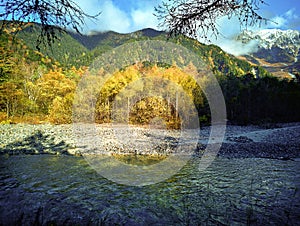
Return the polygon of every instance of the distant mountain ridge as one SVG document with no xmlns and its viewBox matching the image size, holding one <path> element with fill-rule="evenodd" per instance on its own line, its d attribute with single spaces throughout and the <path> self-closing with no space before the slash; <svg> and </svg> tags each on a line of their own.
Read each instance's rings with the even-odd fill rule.
<svg viewBox="0 0 300 226">
<path fill-rule="evenodd" d="M 151 39 L 172 42 L 185 47 L 197 54 L 201 60 L 207 63 L 208 67 L 212 70 L 215 75 L 229 75 L 240 76 L 250 73 L 252 73 L 254 68 L 257 76 L 264 76 L 269 73 L 262 68 L 251 64 L 245 61 L 239 59 L 225 52 L 219 47 L 215 45 L 209 45 L 203 44 L 194 39 L 181 35 L 174 37 L 169 37 L 167 33 L 148 28 L 127 34 L 121 34 L 112 31 L 104 32 L 95 32 L 89 35 L 81 35 L 70 32 L 63 33 L 59 35 L 59 39 L 54 42 L 51 47 L 44 46 L 41 50 L 42 54 L 54 59 L 56 61 L 62 66 L 73 67 L 88 66 L 92 63 L 94 59 L 106 52 L 111 50 L 116 47 L 129 42 L 148 40 Z M 28 27 L 17 34 L 30 49 L 35 49 L 34 39 L 39 35 L 39 24 L 33 24 L 30 28 Z"/>
<path fill-rule="evenodd" d="M 260 45 L 265 48 L 271 48 L 274 46 L 278 46 L 284 48 L 290 47 L 292 45 L 299 45 L 300 43 L 300 39 L 299 41 L 300 36 L 300 32 L 296 30 L 290 30 L 270 29 L 265 29 L 261 30 L 255 31 L 248 30 L 244 30 L 240 35 L 240 37 L 247 41 L 247 38 L 254 39 L 256 39 L 260 41 Z"/>
<path fill-rule="evenodd" d="M 89 34 L 80 34 L 72 32 L 68 32 L 68 34 L 78 41 L 84 46 L 90 50 L 92 50 L 98 46 L 98 45 L 105 44 L 105 41 L 108 39 L 114 40 L 122 38 L 127 39 L 134 38 L 138 38 L 143 36 L 151 38 L 153 38 L 165 33 L 163 31 L 159 31 L 149 28 L 145 28 L 147 29 L 144 29 L 127 34 L 123 34 L 119 33 L 113 31 L 99 32 L 94 31 Z M 115 45 L 118 45 L 118 42 L 116 42 Z"/>
<path fill-rule="evenodd" d="M 300 45 L 300 36 L 299 31 L 288 30 L 284 31 L 277 29 L 254 31 L 244 31 L 235 38 L 243 43 L 256 42 L 257 48 L 250 54 L 237 58 L 225 52 L 215 45 L 207 45 L 199 43 L 197 40 L 191 39 L 185 36 L 175 37 L 168 37 L 167 33 L 149 28 L 126 34 L 121 34 L 113 31 L 101 32 L 92 32 L 86 35 L 82 35 L 69 31 L 58 35 L 59 39 L 54 42 L 50 48 L 46 46 L 42 47 L 40 51 L 42 54 L 55 60 L 61 65 L 71 67 L 89 66 L 92 61 L 98 56 L 116 47 L 129 42 L 151 39 L 170 41 L 184 46 L 197 53 L 201 59 L 207 62 L 215 73 L 227 74 L 234 73 L 238 76 L 253 71 L 257 71 L 257 67 L 262 67 L 278 77 L 286 77 L 291 78 L 296 73 L 300 73 L 300 55 L 299 51 Z M 18 35 L 30 49 L 36 50 L 36 43 L 35 41 L 38 37 L 40 29 L 39 24 L 33 23 L 29 23 Z M 244 59 L 247 63 L 243 62 Z"/>
<path fill-rule="evenodd" d="M 286 62 L 294 62 L 298 60 L 300 56 L 299 57 L 300 39 L 300 32 L 295 30 L 289 30 L 269 29 L 264 30 L 254 31 L 243 31 L 237 38 L 237 40 L 241 40 L 243 43 L 247 43 L 252 40 L 256 40 L 258 45 L 258 50 L 254 53 L 257 57 L 264 58 L 268 53 L 271 57 L 267 58 L 269 62 L 279 62 L 277 61 Z"/>
<path fill-rule="evenodd" d="M 251 62 L 256 63 L 264 67 L 273 73 L 284 74 L 280 72 L 285 72 L 285 74 L 290 74 L 296 71 L 299 72 L 300 51 L 300 32 L 296 30 L 264 29 L 266 30 L 252 31 L 246 30 L 244 31 L 236 37 L 236 40 L 240 41 L 246 44 L 252 41 L 256 41 L 257 47 L 256 51 L 246 56 L 245 57 Z"/>
</svg>

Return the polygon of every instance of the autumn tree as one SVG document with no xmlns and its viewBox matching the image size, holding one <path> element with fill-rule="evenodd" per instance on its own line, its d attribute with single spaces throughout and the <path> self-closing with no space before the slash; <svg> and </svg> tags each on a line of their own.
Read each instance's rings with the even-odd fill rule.
<svg viewBox="0 0 300 226">
<path fill-rule="evenodd" d="M 229 18 L 237 17 L 241 25 L 247 27 L 267 20 L 261 16 L 258 11 L 262 4 L 266 4 L 264 0 L 178 0 L 170 1 L 164 0 L 161 5 L 155 8 L 156 11 L 156 15 L 160 21 L 160 25 L 167 28 L 167 29 L 172 35 L 183 34 L 193 37 L 197 37 L 197 36 L 208 39 L 210 32 L 215 36 L 219 33 L 216 21 L 217 19 L 225 16 Z"/>
<path fill-rule="evenodd" d="M 18 105 L 22 103 L 22 100 L 21 100 L 24 95 L 24 94 L 20 88 L 18 88 L 16 84 L 12 82 L 8 82 L 0 84 L 0 106 L 2 103 L 5 107 L 7 118 L 7 120 L 10 116 L 14 116 L 18 108 Z"/>
<path fill-rule="evenodd" d="M 46 114 L 50 113 L 51 109 L 54 105 L 58 106 L 60 102 L 64 102 L 64 101 L 69 103 L 71 101 L 66 101 L 62 99 L 66 97 L 68 98 L 68 100 L 72 99 L 71 96 L 68 96 L 69 93 L 73 93 L 75 91 L 76 85 L 75 81 L 72 80 L 66 77 L 63 72 L 62 69 L 58 68 L 55 70 L 50 71 L 47 73 L 43 74 L 43 76 L 36 81 L 36 87 L 38 90 L 39 95 L 37 101 L 41 111 Z M 53 114 L 54 113 L 52 109 L 52 116 Z M 60 109 L 56 107 L 55 109 Z"/>
</svg>

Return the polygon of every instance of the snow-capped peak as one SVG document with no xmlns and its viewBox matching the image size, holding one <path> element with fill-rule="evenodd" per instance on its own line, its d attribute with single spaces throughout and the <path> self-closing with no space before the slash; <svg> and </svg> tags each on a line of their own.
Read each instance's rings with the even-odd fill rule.
<svg viewBox="0 0 300 226">
<path fill-rule="evenodd" d="M 246 30 L 241 33 L 236 39 L 241 40 L 246 43 L 250 41 L 251 40 L 255 40 L 259 41 L 259 46 L 265 48 L 265 49 L 269 49 L 275 46 L 282 48 L 290 47 L 291 45 L 300 46 L 300 32 L 295 30 L 290 30 L 270 29 L 262 29 L 264 30 L 252 31 Z"/>
</svg>

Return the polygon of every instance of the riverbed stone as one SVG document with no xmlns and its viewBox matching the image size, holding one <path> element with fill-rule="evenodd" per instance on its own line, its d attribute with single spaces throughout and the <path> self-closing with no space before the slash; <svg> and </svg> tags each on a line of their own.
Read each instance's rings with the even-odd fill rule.
<svg viewBox="0 0 300 226">
<path fill-rule="evenodd" d="M 0 150 L 0 154 L 16 155 L 23 154 L 68 154 L 78 156 L 90 154 L 111 154 L 115 153 L 120 154 L 151 155 L 165 155 L 172 154 L 179 151 L 192 150 L 197 154 L 203 154 L 208 143 L 210 127 L 201 128 L 198 140 L 191 140 L 181 137 L 180 131 L 172 130 L 168 131 L 164 130 L 123 126 L 115 127 L 111 127 L 107 125 L 96 125 L 97 139 L 94 134 L 87 130 L 86 131 L 85 137 L 77 137 L 73 125 L 53 125 L 47 124 L 37 125 L 15 124 L 13 125 L 0 125 L 0 137 L 1 141 Z M 295 123 L 291 125 L 286 124 L 270 129 L 265 129 L 252 126 L 227 126 L 226 135 L 219 152 L 218 156 L 233 158 L 275 158 L 283 160 L 288 160 L 300 157 L 300 123 Z M 130 131 L 130 136 L 128 139 L 128 131 Z M 195 148 L 192 143 L 196 143 Z"/>
</svg>

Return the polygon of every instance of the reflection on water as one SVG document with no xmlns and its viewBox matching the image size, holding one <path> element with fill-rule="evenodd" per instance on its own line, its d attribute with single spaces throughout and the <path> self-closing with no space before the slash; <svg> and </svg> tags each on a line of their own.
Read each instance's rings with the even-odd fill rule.
<svg viewBox="0 0 300 226">
<path fill-rule="evenodd" d="M 146 166 L 156 164 L 160 162 L 168 157 L 167 155 L 133 155 L 127 154 L 125 155 L 121 154 L 120 154 L 113 155 L 113 157 L 118 160 L 127 164 L 141 166 Z"/>
<path fill-rule="evenodd" d="M 121 185 L 110 181 L 97 174 L 84 158 L 65 156 L 61 157 L 53 156 L 15 156 L 7 158 L 2 156 L 0 160 L 0 225 L 48 224 L 67 225 L 77 224 L 82 225 L 109 224 L 140 225 L 198 225 L 236 225 L 240 224 L 261 225 L 269 224 L 284 225 L 294 225 L 298 223 L 300 218 L 300 178 L 298 173 L 300 168 L 299 161 L 284 161 L 268 159 L 231 159 L 217 158 L 206 171 L 198 171 L 199 158 L 192 158 L 186 166 L 175 175 L 163 182 L 143 187 Z"/>
</svg>

